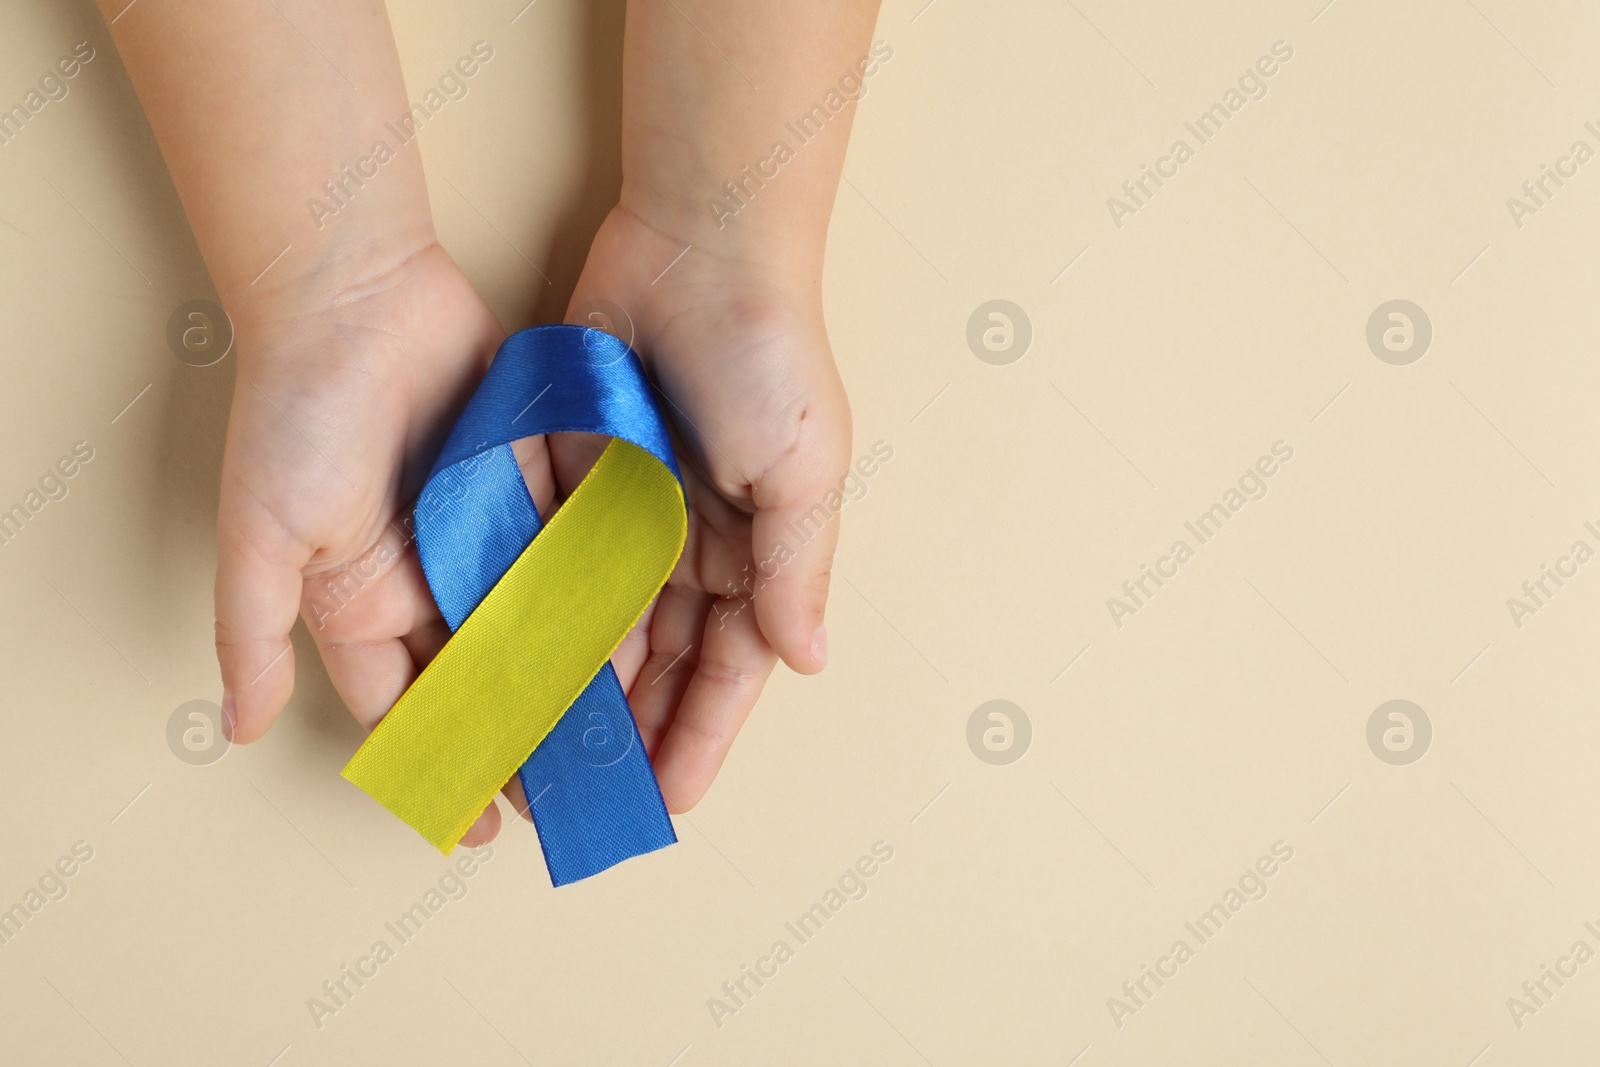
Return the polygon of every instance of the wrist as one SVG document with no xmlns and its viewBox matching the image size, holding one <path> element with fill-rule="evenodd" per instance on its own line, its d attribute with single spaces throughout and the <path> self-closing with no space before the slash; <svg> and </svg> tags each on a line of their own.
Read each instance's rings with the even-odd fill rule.
<svg viewBox="0 0 1600 1067">
<path fill-rule="evenodd" d="M 425 218 L 387 223 L 382 228 L 360 227 L 290 244 L 253 279 L 235 278 L 230 285 L 219 284 L 219 296 L 238 330 L 246 334 L 271 324 L 286 324 L 315 317 L 354 304 L 392 287 L 411 264 L 440 248 L 430 220 Z"/>
<path fill-rule="evenodd" d="M 730 147 L 733 141 L 752 144 L 751 138 L 737 138 L 718 146 L 656 144 L 657 138 L 638 137 L 625 153 L 624 177 L 620 207 L 681 248 L 688 246 L 766 275 L 778 275 L 795 284 L 807 278 L 819 284 L 828 226 L 839 179 L 838 161 L 818 155 L 778 158 L 752 150 L 741 155 Z"/>
<path fill-rule="evenodd" d="M 688 255 L 712 259 L 723 264 L 728 271 L 797 288 L 819 288 L 828 224 L 826 214 L 795 210 L 774 199 L 757 212 L 753 205 L 736 217 L 714 214 L 703 197 L 697 202 L 665 196 L 657 189 L 641 195 L 625 185 L 617 210 L 628 215 L 661 237 L 663 249 L 680 250 L 693 247 Z"/>
</svg>

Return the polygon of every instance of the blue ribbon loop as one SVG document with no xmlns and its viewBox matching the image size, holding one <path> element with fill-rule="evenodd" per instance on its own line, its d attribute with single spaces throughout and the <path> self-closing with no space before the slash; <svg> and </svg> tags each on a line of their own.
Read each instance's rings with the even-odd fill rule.
<svg viewBox="0 0 1600 1067">
<path fill-rule="evenodd" d="M 485 377 L 452 430 L 415 507 L 415 533 L 422 565 L 433 596 L 451 630 L 455 631 L 544 527 L 510 446 L 519 438 L 566 431 L 590 432 L 622 438 L 654 456 L 682 483 L 663 417 L 639 357 L 621 340 L 585 326 L 554 325 L 522 330 L 504 341 Z M 630 708 L 611 663 L 607 662 L 518 771 L 554 886 L 589 877 L 631 857 L 666 847 L 677 840 Z"/>
</svg>

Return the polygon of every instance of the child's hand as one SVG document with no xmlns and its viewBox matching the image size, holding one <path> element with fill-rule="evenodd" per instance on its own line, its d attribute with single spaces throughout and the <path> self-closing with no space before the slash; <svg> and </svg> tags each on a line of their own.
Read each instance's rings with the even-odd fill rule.
<svg viewBox="0 0 1600 1067">
<path fill-rule="evenodd" d="M 374 142 L 409 105 L 399 61 L 383 3 L 332 3 L 315 9 L 317 47 L 275 6 L 211 0 L 131 5 L 122 0 L 99 2 L 156 135 L 218 292 L 236 327 L 239 369 L 224 458 L 219 515 L 216 636 L 232 738 L 251 742 L 267 730 L 293 691 L 295 664 L 289 633 L 301 607 L 336 688 L 365 727 L 375 725 L 448 636 L 401 521 L 452 424 L 503 337 L 498 322 L 436 242 L 418 145 L 394 145 L 373 174 Z M 538 504 L 547 509 L 553 485 L 542 440 L 519 450 Z M 500 817 L 492 807 L 464 839 L 469 845 L 492 838 Z"/>
<path fill-rule="evenodd" d="M 793 276 L 728 241 L 716 253 L 692 249 L 654 282 L 687 241 L 657 231 L 626 207 L 618 207 L 601 226 L 573 299 L 574 321 L 584 322 L 584 306 L 592 301 L 611 301 L 630 315 L 638 348 L 662 391 L 662 407 L 677 429 L 691 520 L 685 553 L 657 603 L 613 658 L 649 751 L 669 810 L 684 812 L 705 794 L 778 658 L 807 675 L 823 668 L 827 653 L 823 619 L 838 523 L 818 524 L 806 514 L 840 483 L 849 462 L 850 412 L 824 330 L 816 280 Z M 558 481 L 569 491 L 597 458 L 605 439 L 556 434 L 550 445 Z"/>
<path fill-rule="evenodd" d="M 694 24 L 678 5 L 629 0 L 625 40 L 621 200 L 595 236 L 568 318 L 589 325 L 588 305 L 606 300 L 624 309 L 677 432 L 691 515 L 686 552 L 655 606 L 614 657 L 670 811 L 686 811 L 703 797 L 779 656 L 802 674 L 821 670 L 828 656 L 823 617 L 839 524 L 807 515 L 841 484 L 850 462 L 850 412 L 824 329 L 820 287 L 824 245 L 853 112 L 842 93 L 861 94 L 877 0 L 820 0 L 804 5 L 751 5 L 741 0 L 696 0 Z M 558 434 L 549 444 L 558 482 L 570 489 L 598 455 L 602 441 Z M 736 182 L 747 182 L 737 213 L 712 206 Z M 813 116 L 803 142 L 791 127 L 796 116 Z M 771 168 L 779 138 L 789 150 L 777 174 Z M 698 27 L 716 26 L 715 45 Z"/>
<path fill-rule="evenodd" d="M 239 373 L 228 430 L 221 489 L 216 596 L 216 642 L 225 688 L 224 709 L 235 741 L 252 742 L 268 729 L 292 693 L 296 662 L 288 634 L 302 608 L 331 680 L 355 717 L 371 730 L 450 635 L 424 579 L 404 518 L 449 428 L 505 335 L 491 312 L 440 246 L 428 244 L 381 270 L 354 269 L 340 283 L 299 282 L 234 312 L 240 339 Z M 546 513 L 554 490 L 543 438 L 518 443 L 518 454 L 537 505 Z M 501 820 L 493 804 L 463 840 L 470 846 L 493 838 Z"/>
</svg>

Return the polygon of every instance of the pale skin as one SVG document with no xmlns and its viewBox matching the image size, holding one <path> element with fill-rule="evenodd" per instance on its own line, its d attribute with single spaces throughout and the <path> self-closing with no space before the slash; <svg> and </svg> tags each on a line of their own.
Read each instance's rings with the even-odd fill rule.
<svg viewBox="0 0 1600 1067">
<path fill-rule="evenodd" d="M 216 631 L 226 725 L 236 743 L 260 739 L 291 697 L 297 667 L 289 633 L 302 610 L 333 685 L 365 729 L 379 721 L 449 636 L 401 525 L 439 446 L 506 333 L 436 238 L 417 145 L 407 146 L 321 230 L 312 223 L 305 202 L 360 156 L 410 104 L 382 0 L 141 0 L 101 0 L 112 31 L 237 335 L 238 376 L 225 449 L 219 508 Z M 691 519 L 686 551 L 660 597 L 613 657 L 671 811 L 688 811 L 705 795 L 778 659 L 800 674 L 821 671 L 828 656 L 823 617 L 839 523 L 831 521 L 747 601 L 729 595 L 788 538 L 783 531 L 839 485 L 850 461 L 850 413 L 823 322 L 820 285 L 824 243 L 854 107 L 844 108 L 735 218 L 718 221 L 706 202 L 786 136 L 782 125 L 807 111 L 868 53 L 878 0 L 755 3 L 730 0 L 629 0 L 625 30 L 622 194 L 595 237 L 571 307 L 603 299 L 625 308 L 679 438 Z M 543 515 L 580 481 L 604 440 L 564 434 L 517 443 L 526 482 Z M 362 566 L 361 593 L 330 614 L 327 584 Z M 492 803 L 462 841 L 471 846 L 494 838 L 502 817 Z M 505 796 L 526 816 L 520 785 L 513 779 Z"/>
</svg>

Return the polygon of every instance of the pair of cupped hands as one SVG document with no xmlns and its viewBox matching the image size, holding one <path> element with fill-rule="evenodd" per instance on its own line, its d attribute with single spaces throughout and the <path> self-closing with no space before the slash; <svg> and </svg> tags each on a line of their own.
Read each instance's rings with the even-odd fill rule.
<svg viewBox="0 0 1600 1067">
<path fill-rule="evenodd" d="M 291 696 L 296 672 L 290 632 L 301 611 L 333 684 L 363 728 L 374 727 L 451 635 L 429 590 L 404 519 L 448 431 L 506 335 L 499 321 L 430 231 L 321 271 L 235 309 L 240 355 L 221 477 L 215 636 L 224 685 L 224 728 L 235 742 L 253 742 L 267 731 Z M 785 267 L 782 248 L 694 246 L 661 275 L 688 242 L 623 204 L 612 210 L 597 233 L 569 307 L 609 301 L 626 311 L 676 437 L 689 510 L 687 547 L 663 591 L 612 657 L 671 811 L 685 812 L 704 796 L 779 657 L 797 673 L 816 673 L 828 659 L 823 617 L 838 524 L 831 523 L 749 597 L 750 578 L 797 521 L 842 480 L 849 461 L 850 412 L 825 334 L 818 277 Z M 523 439 L 513 446 L 534 502 L 545 519 L 595 462 L 608 439 L 585 433 Z M 502 821 L 492 803 L 462 840 L 471 846 L 494 838 Z M 527 814 L 516 779 L 502 791 L 517 812 Z"/>
</svg>

